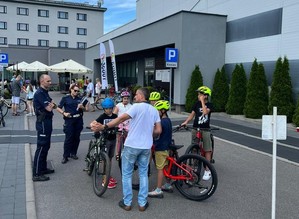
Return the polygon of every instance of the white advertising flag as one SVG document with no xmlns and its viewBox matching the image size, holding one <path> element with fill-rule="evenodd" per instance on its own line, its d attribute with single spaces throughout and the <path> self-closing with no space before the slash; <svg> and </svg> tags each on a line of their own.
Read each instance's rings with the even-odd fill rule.
<svg viewBox="0 0 299 219">
<path fill-rule="evenodd" d="M 107 89 L 108 87 L 107 69 L 106 60 L 106 52 L 105 45 L 102 43 L 100 43 L 100 52 L 101 68 L 101 73 L 102 87 L 103 89 Z"/>
<path fill-rule="evenodd" d="M 118 92 L 118 86 L 117 77 L 116 62 L 115 57 L 114 46 L 112 40 L 109 40 L 109 44 L 111 59 L 112 68 L 114 80 L 115 86 L 115 91 Z"/>
</svg>

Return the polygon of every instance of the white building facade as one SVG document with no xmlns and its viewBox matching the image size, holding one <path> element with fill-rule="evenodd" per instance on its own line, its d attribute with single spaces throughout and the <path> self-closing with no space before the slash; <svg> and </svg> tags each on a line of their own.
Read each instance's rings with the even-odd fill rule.
<svg viewBox="0 0 299 219">
<path fill-rule="evenodd" d="M 162 69 L 162 53 L 157 55 L 157 47 L 163 51 L 166 47 L 179 48 L 179 59 L 178 68 L 174 69 L 172 90 L 175 104 L 182 106 L 185 102 L 185 96 L 190 80 L 191 73 L 195 65 L 199 65 L 203 76 L 204 84 L 212 87 L 216 70 L 225 65 L 228 74 L 230 75 L 236 63 L 242 63 L 248 76 L 254 59 L 264 64 L 269 86 L 270 86 L 277 58 L 286 56 L 289 60 L 294 95 L 299 92 L 299 41 L 299 2 L 295 0 L 214 0 L 154 0 L 148 1 L 136 0 L 137 11 L 135 20 L 115 30 L 104 35 L 97 40 L 98 44 L 102 42 L 108 47 L 107 40 L 112 39 L 115 45 L 116 61 L 120 61 L 119 75 L 123 73 L 125 63 L 134 62 L 136 67 L 129 73 L 137 78 L 136 82 L 141 85 L 156 85 L 161 83 L 155 77 L 155 71 Z M 97 72 L 99 67 L 98 60 L 94 54 L 99 49 L 95 46 L 87 49 L 86 60 L 89 66 Z M 147 70 L 145 66 L 149 57 L 154 60 L 152 83 L 146 84 Z M 142 52 L 142 58 L 135 57 Z M 173 36 L 173 34 L 177 34 L 177 39 Z M 141 38 L 137 37 L 133 36 L 138 34 Z M 175 19 L 179 16 L 183 19 Z"/>
<path fill-rule="evenodd" d="M 25 61 L 29 63 L 37 60 L 48 65 L 52 65 L 67 59 L 73 59 L 84 65 L 85 49 L 95 44 L 97 39 L 103 35 L 103 16 L 106 9 L 98 5 L 94 5 L 66 2 L 62 1 L 42 0 L 0 0 L 0 46 L 1 52 L 9 53 L 9 60 L 10 64 Z M 54 74 L 54 82 L 58 82 L 57 81 Z"/>
</svg>

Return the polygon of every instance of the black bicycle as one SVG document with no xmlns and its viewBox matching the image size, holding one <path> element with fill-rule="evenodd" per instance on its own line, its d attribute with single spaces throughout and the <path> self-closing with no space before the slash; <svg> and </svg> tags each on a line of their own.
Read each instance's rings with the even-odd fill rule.
<svg viewBox="0 0 299 219">
<path fill-rule="evenodd" d="M 8 111 L 8 109 L 12 108 L 11 100 L 9 99 L 4 99 L 2 96 L 1 99 L 3 98 L 2 103 L 3 101 L 2 112 L 3 116 L 5 117 L 7 115 Z M 26 109 L 27 111 L 27 104 L 25 99 L 24 98 L 20 98 L 20 100 L 17 110 L 19 111 L 17 112 L 23 113 Z"/>
<path fill-rule="evenodd" d="M 93 189 L 96 195 L 100 197 L 104 194 L 107 189 L 108 183 L 109 183 L 111 166 L 110 160 L 108 154 L 107 155 L 106 140 L 108 135 L 111 134 L 111 131 L 103 130 L 104 131 L 94 133 L 94 138 L 96 138 L 90 141 L 88 150 L 87 154 L 85 158 L 86 164 L 86 168 L 83 170 L 86 171 L 88 175 L 93 175 Z M 89 129 L 91 128 L 89 127 L 85 127 Z"/>
</svg>

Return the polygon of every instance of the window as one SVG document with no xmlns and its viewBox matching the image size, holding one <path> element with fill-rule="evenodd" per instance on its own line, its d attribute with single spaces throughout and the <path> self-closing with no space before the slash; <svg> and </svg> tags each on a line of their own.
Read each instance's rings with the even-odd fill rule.
<svg viewBox="0 0 299 219">
<path fill-rule="evenodd" d="M 0 45 L 7 45 L 7 37 L 0 37 Z"/>
<path fill-rule="evenodd" d="M 58 26 L 58 33 L 63 34 L 68 34 L 68 27 Z"/>
<path fill-rule="evenodd" d="M 49 45 L 49 40 L 38 40 L 38 46 L 43 47 L 48 47 Z"/>
<path fill-rule="evenodd" d="M 39 9 L 38 12 L 38 16 L 41 17 L 49 17 L 49 10 L 45 10 Z"/>
<path fill-rule="evenodd" d="M 77 13 L 77 20 L 83 21 L 87 21 L 87 14 Z"/>
<path fill-rule="evenodd" d="M 7 22 L 4 22 L 0 21 L 0 29 L 7 29 Z"/>
<path fill-rule="evenodd" d="M 29 24 L 23 23 L 17 23 L 17 30 L 20 31 L 28 31 L 29 29 Z"/>
<path fill-rule="evenodd" d="M 0 13 L 2 13 L 6 14 L 7 12 L 7 7 L 5 6 L 0 5 Z"/>
<path fill-rule="evenodd" d="M 21 45 L 28 46 L 29 44 L 29 39 L 22 38 L 18 38 L 17 41 L 17 45 Z"/>
<path fill-rule="evenodd" d="M 77 28 L 77 35 L 87 35 L 87 29 L 85 28 Z"/>
<path fill-rule="evenodd" d="M 48 33 L 49 31 L 49 25 L 38 25 L 38 32 L 43 32 Z"/>
<path fill-rule="evenodd" d="M 68 42 L 66 41 L 58 41 L 58 47 L 68 48 Z"/>
<path fill-rule="evenodd" d="M 58 18 L 61 19 L 68 19 L 68 12 L 58 11 Z"/>
<path fill-rule="evenodd" d="M 87 44 L 86 42 L 77 42 L 77 48 L 86 48 Z"/>
<path fill-rule="evenodd" d="M 17 10 L 17 14 L 20 15 L 27 15 L 28 17 L 29 13 L 29 9 L 28 8 L 24 8 L 18 7 Z"/>
<path fill-rule="evenodd" d="M 257 14 L 239 19 L 227 22 L 226 34 L 226 42 L 232 42 L 251 39 L 270 36 L 281 34 L 282 30 L 282 18 L 283 10 L 284 9 L 281 8 Z"/>
</svg>

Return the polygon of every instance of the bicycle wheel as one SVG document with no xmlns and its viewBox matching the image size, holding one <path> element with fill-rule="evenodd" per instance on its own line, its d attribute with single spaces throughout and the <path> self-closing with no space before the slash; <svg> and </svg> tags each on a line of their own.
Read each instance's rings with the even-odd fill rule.
<svg viewBox="0 0 299 219">
<path fill-rule="evenodd" d="M 198 144 L 190 144 L 192 145 L 188 146 L 185 152 L 185 154 L 196 154 L 200 156 L 201 154 L 200 149 Z"/>
<path fill-rule="evenodd" d="M 6 116 L 8 112 L 8 108 L 6 104 L 4 103 L 3 102 L 2 109 L 2 114 L 4 118 Z"/>
<path fill-rule="evenodd" d="M 96 156 L 95 160 L 95 164 L 93 174 L 93 186 L 95 194 L 100 197 L 101 196 L 105 193 L 106 190 L 109 182 L 110 174 L 110 170 L 111 166 L 110 165 L 110 161 L 108 156 L 105 152 L 101 152 Z"/>
<path fill-rule="evenodd" d="M 5 122 L 4 117 L 2 117 L 1 122 L 3 127 L 5 127 Z"/>
<path fill-rule="evenodd" d="M 176 176 L 184 176 L 188 179 L 182 180 L 178 180 L 174 183 L 176 187 L 183 196 L 189 199 L 196 201 L 202 201 L 212 196 L 217 188 L 218 180 L 216 171 L 212 164 L 204 158 L 200 156 L 193 154 L 188 154 L 180 157 L 176 162 L 184 169 L 180 169 L 180 167 L 175 166 L 174 171 Z M 202 180 L 202 176 L 204 175 L 205 168 L 203 167 L 206 166 L 211 172 L 211 178 L 208 180 Z"/>
<path fill-rule="evenodd" d="M 95 105 L 98 110 L 102 110 L 103 108 L 102 107 L 102 103 L 104 100 L 104 98 L 99 98 L 95 103 Z"/>
<path fill-rule="evenodd" d="M 27 108 L 27 104 L 25 100 L 24 99 L 20 99 L 19 106 L 18 105 L 18 110 L 20 113 L 24 112 Z"/>
<path fill-rule="evenodd" d="M 94 145 L 94 141 L 92 140 L 90 140 L 89 145 L 88 152 L 85 158 L 86 164 L 86 169 L 84 169 L 90 177 L 91 173 L 92 174 L 94 166 L 95 161 L 94 160 L 94 149 L 93 151 Z"/>
</svg>

